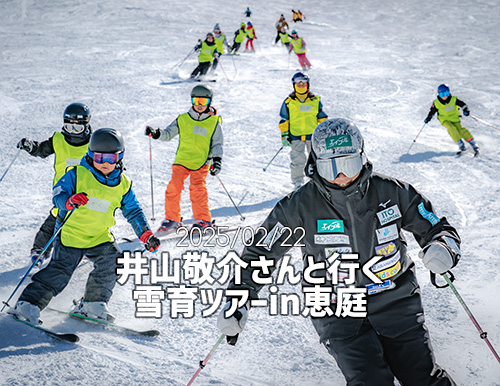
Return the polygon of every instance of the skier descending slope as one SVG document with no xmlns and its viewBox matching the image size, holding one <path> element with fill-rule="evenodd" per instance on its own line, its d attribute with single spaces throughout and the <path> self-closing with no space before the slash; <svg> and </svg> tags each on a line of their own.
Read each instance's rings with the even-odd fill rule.
<svg viewBox="0 0 500 386">
<path fill-rule="evenodd" d="M 55 132 L 52 137 L 40 143 L 24 138 L 19 141 L 17 147 L 27 151 L 30 155 L 45 158 L 54 154 L 54 167 L 55 173 L 53 181 L 53 186 L 64 175 L 67 167 L 73 166 L 79 164 L 82 157 L 87 153 L 89 140 L 92 132 L 90 124 L 91 115 L 90 110 L 85 104 L 79 103 L 73 103 L 66 107 L 63 117 L 64 123 L 61 132 Z M 31 251 L 31 258 L 33 263 L 38 257 L 40 253 L 53 235 L 58 212 L 57 208 L 53 208 L 37 233 Z M 44 258 L 48 257 L 52 249 L 51 245 L 39 260 L 37 264 L 42 265 Z"/>
<path fill-rule="evenodd" d="M 190 176 L 190 196 L 195 223 L 194 227 L 202 229 L 212 226 L 211 215 L 208 204 L 208 195 L 206 185 L 206 178 L 209 172 L 215 176 L 220 172 L 222 164 L 223 147 L 222 118 L 217 115 L 217 110 L 211 106 L 213 95 L 212 89 L 204 85 L 198 85 L 191 90 L 191 99 L 192 105 L 188 112 L 180 115 L 164 130 L 157 129 L 147 126 L 144 134 L 163 141 L 169 141 L 179 134 L 179 144 L 172 170 L 172 176 L 165 193 L 165 217 L 158 231 L 165 232 L 176 230 L 181 224 L 181 211 L 180 204 L 182 191 L 184 187 L 185 180 Z"/>
<path fill-rule="evenodd" d="M 228 302 L 218 318 L 218 326 L 233 344 L 246 323 L 252 300 L 257 298 L 263 284 L 257 284 L 255 279 L 270 276 L 269 272 L 263 272 L 262 265 L 251 265 L 262 256 L 273 261 L 275 268 L 280 259 L 303 234 L 292 230 L 305 228 L 305 235 L 301 241 L 304 258 L 304 278 L 311 277 L 322 281 L 321 288 L 331 290 L 321 313 L 314 308 L 310 311 L 313 324 L 327 350 L 335 359 L 346 380 L 347 385 L 382 386 L 394 386 L 394 377 L 403 385 L 455 385 L 450 376 L 435 363 L 428 332 L 425 326 L 422 304 L 413 261 L 406 254 L 406 242 L 402 233 L 403 229 L 412 233 L 423 250 L 423 263 L 432 273 L 439 274 L 449 271 L 458 262 L 460 255 L 458 234 L 445 218 L 438 218 L 430 202 L 409 184 L 373 172 L 371 163 L 367 160 L 360 131 L 352 122 L 344 119 L 330 119 L 318 125 L 312 136 L 312 149 L 306 168 L 311 181 L 279 202 L 262 225 L 270 235 L 283 229 L 291 229 L 292 233 L 284 231 L 264 244 L 256 241 L 242 251 L 242 259 L 249 264 L 242 272 L 240 285 L 231 280 L 228 290 Z M 351 310 L 343 307 L 356 300 L 349 299 L 349 290 L 351 295 L 362 294 L 366 304 L 365 313 L 351 315 Z M 369 267 L 368 275 L 362 270 L 329 270 L 332 258 L 341 259 L 339 264 L 358 262 L 360 267 Z M 229 290 L 248 290 L 250 302 L 233 306 L 238 300 Z M 305 295 L 318 286 L 304 279 L 303 286 Z M 231 315 L 224 314 L 232 307 L 240 307 Z M 258 231 L 255 240 L 262 240 L 264 232 Z M 336 256 L 347 251 L 355 255 Z M 374 275 L 383 281 L 375 285 Z"/>
<path fill-rule="evenodd" d="M 479 153 L 479 147 L 476 143 L 471 133 L 466 128 L 462 127 L 460 119 L 459 106 L 462 110 L 464 115 L 468 116 L 470 112 L 466 104 L 455 96 L 451 95 L 449 87 L 445 84 L 441 84 L 438 88 L 437 93 L 437 98 L 433 103 L 428 115 L 423 122 L 428 123 L 437 111 L 438 115 L 438 118 L 442 125 L 447 128 L 449 134 L 453 140 L 459 147 L 457 154 L 460 154 L 466 150 L 464 140 L 470 144 L 474 151 L 476 157 Z"/>
<path fill-rule="evenodd" d="M 84 255 L 94 263 L 94 269 L 89 275 L 83 297 L 72 312 L 92 318 L 113 321 L 114 317 L 110 314 L 107 304 L 111 297 L 117 277 L 116 270 L 116 260 L 121 254 L 109 229 L 115 224 L 114 213 L 117 208 L 121 209 L 126 219 L 149 251 L 156 251 L 161 243 L 150 230 L 145 216 L 132 188 L 132 181 L 122 173 L 123 167 L 122 160 L 125 148 L 121 133 L 114 129 L 104 128 L 94 132 L 91 137 L 87 155 L 82 159 L 80 164 L 72 168 L 58 181 L 53 190 L 53 203 L 59 209 L 58 222 L 69 216 L 56 240 L 52 259 L 47 266 L 34 275 L 31 282 L 21 294 L 15 308 L 10 311 L 20 319 L 35 324 L 39 324 L 39 314 L 49 303 L 52 298 L 63 291 Z"/>
<path fill-rule="evenodd" d="M 286 98 L 282 104 L 280 111 L 280 115 L 281 119 L 279 125 L 283 146 L 290 146 L 290 156 L 291 180 L 294 187 L 296 189 L 302 186 L 304 175 L 304 169 L 307 159 L 305 152 L 309 153 L 311 148 L 311 136 L 317 125 L 328 118 L 323 109 L 320 96 L 313 94 L 310 89 L 310 78 L 306 73 L 298 72 L 291 78 L 294 91 Z"/>
</svg>

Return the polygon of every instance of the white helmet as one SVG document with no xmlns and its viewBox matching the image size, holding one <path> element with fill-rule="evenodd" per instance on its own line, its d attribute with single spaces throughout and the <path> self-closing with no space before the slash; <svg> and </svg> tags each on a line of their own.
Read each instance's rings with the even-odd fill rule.
<svg viewBox="0 0 500 386">
<path fill-rule="evenodd" d="M 318 173 L 322 177 L 327 180 L 332 181 L 341 173 L 350 178 L 354 177 L 360 172 L 367 161 L 364 151 L 364 142 L 361 133 L 355 124 L 349 120 L 341 118 L 335 118 L 324 121 L 317 126 L 312 135 L 312 151 Z"/>
</svg>

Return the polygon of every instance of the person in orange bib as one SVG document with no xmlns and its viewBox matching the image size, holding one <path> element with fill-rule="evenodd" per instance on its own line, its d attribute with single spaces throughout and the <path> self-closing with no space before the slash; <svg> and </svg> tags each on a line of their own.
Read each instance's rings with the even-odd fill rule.
<svg viewBox="0 0 500 386">
<path fill-rule="evenodd" d="M 212 226 L 211 215 L 208 204 L 208 195 L 206 187 L 206 178 L 209 172 L 215 176 L 220 172 L 222 164 L 223 146 L 222 119 L 217 114 L 217 110 L 211 106 L 213 91 L 205 85 L 196 85 L 191 92 L 192 105 L 188 112 L 180 115 L 168 126 L 162 130 L 146 126 L 145 135 L 168 142 L 179 134 L 179 144 L 172 170 L 172 176 L 165 193 L 165 218 L 158 231 L 171 231 L 181 226 L 181 213 L 180 202 L 185 180 L 190 176 L 190 196 L 195 223 L 193 227 L 204 229 Z"/>
</svg>

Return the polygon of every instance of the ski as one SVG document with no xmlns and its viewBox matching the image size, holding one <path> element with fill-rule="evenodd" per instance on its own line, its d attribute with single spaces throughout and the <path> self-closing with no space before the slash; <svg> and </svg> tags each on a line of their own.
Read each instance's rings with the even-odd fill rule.
<svg viewBox="0 0 500 386">
<path fill-rule="evenodd" d="M 18 318 L 14 315 L 12 315 L 13 319 L 18 322 L 19 322 L 36 329 L 45 333 L 57 339 L 62 340 L 68 342 L 75 343 L 79 341 L 79 339 L 78 335 L 71 333 L 63 333 L 59 332 L 37 325 L 31 323 L 20 319 Z"/>
<path fill-rule="evenodd" d="M 83 315 L 77 314 L 70 312 L 52 308 L 47 306 L 47 309 L 56 312 L 68 315 L 76 319 L 87 322 L 104 325 L 114 330 L 142 336 L 152 337 L 156 337 L 161 333 L 157 330 L 139 330 L 119 325 L 115 324 L 115 323 L 103 320 L 87 317 Z"/>
</svg>

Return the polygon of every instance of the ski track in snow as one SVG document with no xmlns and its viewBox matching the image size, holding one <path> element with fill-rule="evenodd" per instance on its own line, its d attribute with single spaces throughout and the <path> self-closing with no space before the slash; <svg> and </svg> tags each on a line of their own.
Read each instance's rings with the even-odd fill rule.
<svg viewBox="0 0 500 386">
<path fill-rule="evenodd" d="M 498 127 L 499 100 L 498 5 L 495 0 L 439 3 L 404 0 L 392 5 L 380 0 L 370 2 L 320 1 L 299 6 L 308 18 L 302 23 L 292 23 L 289 2 L 278 0 L 250 6 L 257 35 L 255 55 L 242 52 L 237 56 L 222 56 L 216 82 L 208 84 L 215 90 L 213 103 L 222 117 L 225 140 L 221 179 L 247 220 L 242 222 L 217 178 L 208 177 L 209 204 L 217 224 L 246 226 L 261 223 L 277 201 L 291 190 L 288 150 L 281 151 L 264 173 L 263 169 L 280 148 L 279 107 L 291 90 L 290 78 L 298 67 L 296 55 L 288 56 L 284 47 L 272 45 L 275 35 L 274 25 L 282 12 L 307 43 L 312 90 L 321 97 L 328 116 L 353 118 L 365 137 L 366 151 L 376 171 L 411 183 L 432 201 L 439 216 L 446 216 L 462 235 L 462 259 L 455 269 L 456 287 L 498 352 L 500 345 L 499 255 L 500 203 L 499 163 L 500 133 L 467 117 L 462 119 L 481 147 L 481 156 L 473 159 L 471 150 L 456 158 L 456 147 L 435 117 L 416 138 L 440 83 L 448 83 L 456 95 L 469 104 L 472 114 Z M 73 2 L 66 0 L 38 1 L 3 1 L 0 17 L 0 175 L 17 154 L 16 143 L 25 136 L 42 142 L 60 128 L 63 108 L 78 100 L 91 106 L 93 128 L 112 127 L 122 130 L 126 141 L 125 165 L 147 217 L 151 217 L 149 143 L 142 133 L 146 125 L 166 127 L 177 115 L 187 110 L 192 83 L 183 81 L 197 64 L 196 54 L 177 65 L 217 22 L 230 40 L 242 20 L 245 8 L 227 0 L 199 4 L 176 1 Z M 219 337 L 215 316 L 201 318 L 202 304 L 197 300 L 195 317 L 171 319 L 169 303 L 164 301 L 162 319 L 135 319 L 132 278 L 124 286 L 117 285 L 110 305 L 121 325 L 162 331 L 157 339 L 125 335 L 46 311 L 42 313 L 45 326 L 79 334 L 79 344 L 61 343 L 0 313 L 0 385 L 87 385 L 91 384 L 122 385 L 186 385 Z M 198 377 L 194 385 L 343 385 L 343 376 L 318 339 L 310 321 L 299 316 L 270 317 L 265 309 L 253 309 L 245 330 L 235 347 L 222 343 Z M 52 157 L 42 160 L 22 152 L 0 185 L 0 300 L 6 300 L 27 269 L 32 239 L 51 208 Z M 416 262 L 428 326 L 438 363 L 462 386 L 500 386 L 500 368 L 450 289 L 435 289 L 417 256 L 419 247 L 409 235 L 409 252 Z M 170 178 L 178 140 L 153 143 L 155 215 L 154 229 L 163 217 L 164 189 Z M 69 309 L 72 300 L 81 296 L 91 264 L 78 270 L 65 290 L 50 303 L 54 308 Z M 132 229 L 117 212 L 116 237 L 131 237 Z M 168 241 L 161 248 L 178 259 L 185 250 Z M 187 186 L 180 205 L 185 218 L 192 218 Z M 221 260 L 230 248 L 210 248 L 209 254 Z M 281 285 L 280 293 L 300 293 L 300 285 Z M 292 263 L 300 270 L 301 252 L 292 249 Z M 240 238 L 233 249 L 239 252 L 243 246 Z"/>
</svg>

